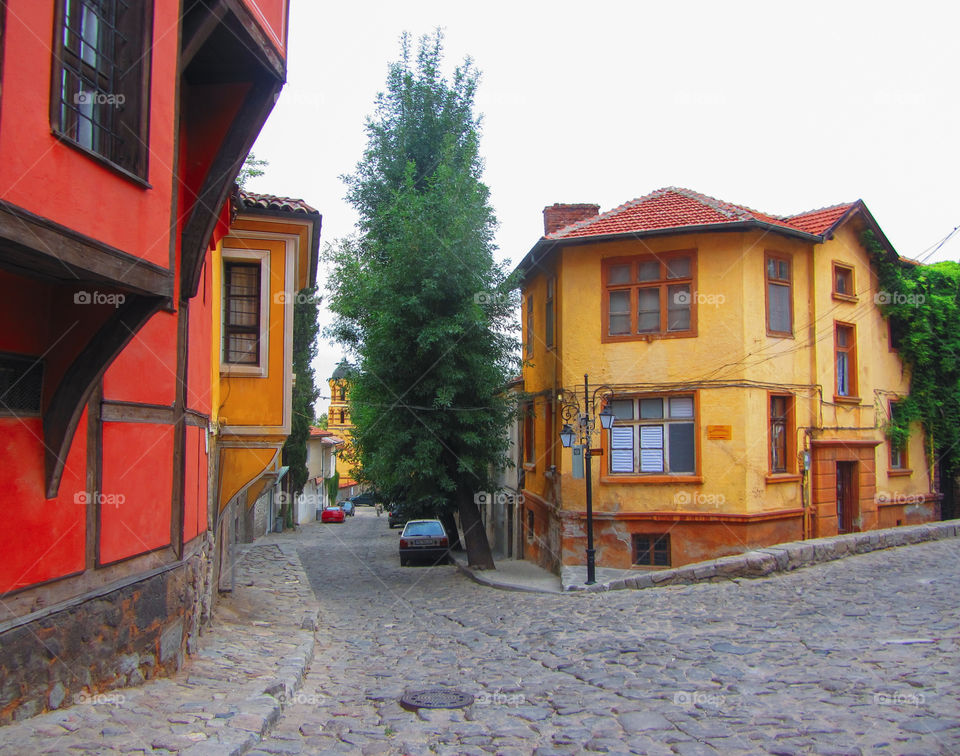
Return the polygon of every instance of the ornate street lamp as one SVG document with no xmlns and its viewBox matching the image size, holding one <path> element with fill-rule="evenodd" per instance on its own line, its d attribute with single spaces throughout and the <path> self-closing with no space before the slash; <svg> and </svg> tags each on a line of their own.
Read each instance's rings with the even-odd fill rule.
<svg viewBox="0 0 960 756">
<path fill-rule="evenodd" d="M 607 386 L 600 386 L 590 394 L 588 374 L 584 374 L 584 405 L 582 410 L 576 395 L 566 392 L 562 400 L 562 413 L 565 423 L 560 433 L 561 444 L 566 449 L 576 445 L 583 450 L 585 469 L 587 521 L 587 547 L 586 551 L 587 571 L 586 584 L 591 585 L 595 583 L 595 554 L 593 532 L 592 484 L 592 468 L 591 461 L 593 454 L 602 454 L 602 448 L 592 449 L 592 441 L 594 434 L 600 430 L 597 426 L 596 419 L 599 415 L 600 428 L 607 430 L 612 427 L 615 417 L 607 403 L 607 398 L 612 392 Z M 597 413 L 597 403 L 603 403 L 603 410 Z"/>
</svg>

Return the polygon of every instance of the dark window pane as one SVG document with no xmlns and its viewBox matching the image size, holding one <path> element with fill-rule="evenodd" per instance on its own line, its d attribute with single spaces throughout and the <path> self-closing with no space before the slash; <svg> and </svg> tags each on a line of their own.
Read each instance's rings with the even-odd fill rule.
<svg viewBox="0 0 960 756">
<path fill-rule="evenodd" d="M 690 305 L 691 297 L 689 285 L 676 285 L 668 287 L 668 318 L 667 331 L 681 331 L 690 329 L 691 319 Z"/>
<path fill-rule="evenodd" d="M 609 296 L 609 334 L 613 335 L 630 334 L 630 291 L 610 291 Z"/>
<path fill-rule="evenodd" d="M 850 388 L 849 383 L 849 366 L 848 357 L 846 353 L 841 352 L 836 355 L 837 368 L 837 394 L 841 396 L 845 396 L 849 395 Z"/>
<path fill-rule="evenodd" d="M 639 403 L 640 405 L 640 419 L 659 419 L 663 417 L 663 400 L 660 398 L 652 399 L 641 399 Z"/>
<path fill-rule="evenodd" d="M 659 288 L 643 288 L 638 290 L 638 327 L 637 329 L 639 333 L 657 332 L 660 330 L 660 292 Z"/>
<path fill-rule="evenodd" d="M 768 321 L 770 331 L 780 333 L 792 333 L 790 294 L 790 286 L 770 283 L 768 287 L 768 304 L 769 308 Z"/>
<path fill-rule="evenodd" d="M 694 423 L 671 423 L 669 427 L 669 468 L 671 473 L 691 473 L 695 471 Z"/>
<path fill-rule="evenodd" d="M 631 264 L 611 265 L 608 270 L 608 284 L 613 285 L 624 284 L 628 284 L 632 282 L 631 275 Z"/>
<path fill-rule="evenodd" d="M 634 403 L 633 399 L 621 399 L 617 400 L 612 400 L 609 405 L 612 412 L 617 420 L 632 420 Z"/>
<path fill-rule="evenodd" d="M 653 545 L 653 566 L 669 566 L 670 562 L 669 555 L 669 535 L 665 535 L 656 538 Z"/>
<path fill-rule="evenodd" d="M 642 261 L 638 266 L 638 271 L 639 281 L 644 282 L 659 281 L 661 276 L 660 269 L 660 262 L 656 260 Z"/>
<path fill-rule="evenodd" d="M 691 258 L 686 257 L 676 257 L 668 260 L 666 264 L 667 268 L 667 279 L 689 278 L 691 274 Z"/>
</svg>

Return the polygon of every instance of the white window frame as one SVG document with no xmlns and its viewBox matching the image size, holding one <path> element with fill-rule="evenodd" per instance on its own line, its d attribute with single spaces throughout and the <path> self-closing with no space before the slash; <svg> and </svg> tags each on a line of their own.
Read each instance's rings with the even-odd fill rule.
<svg viewBox="0 0 960 756">
<path fill-rule="evenodd" d="M 612 477 L 621 476 L 675 476 L 679 477 L 695 475 L 698 469 L 697 416 L 697 403 L 695 394 L 690 393 L 629 396 L 615 396 L 612 401 L 630 401 L 633 405 L 633 418 L 629 420 L 616 420 L 608 433 L 609 461 L 607 465 L 607 474 Z M 693 470 L 670 471 L 670 451 L 671 425 L 692 424 L 694 429 L 693 436 Z M 664 418 L 640 418 L 640 402 L 659 398 L 663 402 Z M 670 408 L 670 400 L 689 399 L 691 403 L 691 414 L 687 417 L 683 416 L 673 417 Z M 660 469 L 644 469 L 643 450 L 660 452 Z M 619 451 L 623 452 L 629 449 L 632 457 L 631 470 L 614 470 Z M 625 433 L 624 429 L 630 429 L 629 444 Z M 655 428 L 660 430 L 659 436 L 654 432 Z"/>
<path fill-rule="evenodd" d="M 220 375 L 235 375 L 267 378 L 269 374 L 269 358 L 270 254 L 270 250 L 241 249 L 224 247 L 221 256 L 221 306 L 220 321 L 221 325 L 220 342 Z M 260 265 L 260 309 L 258 363 L 254 365 L 227 363 L 224 358 L 224 344 L 226 329 L 225 319 L 226 313 L 226 264 L 232 262 L 248 263 L 255 262 Z"/>
</svg>

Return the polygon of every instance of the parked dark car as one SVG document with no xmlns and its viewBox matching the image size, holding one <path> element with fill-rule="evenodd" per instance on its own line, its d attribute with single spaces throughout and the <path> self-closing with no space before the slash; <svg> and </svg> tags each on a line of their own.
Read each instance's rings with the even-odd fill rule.
<svg viewBox="0 0 960 756">
<path fill-rule="evenodd" d="M 403 526 L 408 521 L 406 515 L 402 514 L 397 506 L 392 506 L 388 511 L 388 524 L 391 529 L 395 527 Z"/>
<path fill-rule="evenodd" d="M 375 495 L 371 492 L 363 492 L 350 497 L 350 500 L 357 506 L 374 506 L 375 502 Z"/>
<path fill-rule="evenodd" d="M 420 519 L 407 522 L 400 537 L 399 548 L 400 566 L 407 566 L 411 560 L 422 561 L 428 561 L 431 565 L 450 562 L 449 547 L 449 540 L 441 521 L 434 519 Z"/>
<path fill-rule="evenodd" d="M 346 516 L 355 516 L 355 504 L 353 500 L 349 499 L 341 503 L 342 507 Z"/>
</svg>

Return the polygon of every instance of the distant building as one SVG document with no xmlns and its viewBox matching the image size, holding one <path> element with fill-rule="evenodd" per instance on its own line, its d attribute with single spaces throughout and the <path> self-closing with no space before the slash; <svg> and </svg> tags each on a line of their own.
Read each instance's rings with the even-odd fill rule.
<svg viewBox="0 0 960 756">
<path fill-rule="evenodd" d="M 330 431 L 315 427 L 311 427 L 307 445 L 307 464 L 308 478 L 301 494 L 298 498 L 295 513 L 295 522 L 301 524 L 316 519 L 319 512 L 334 502 L 330 500 L 327 483 L 334 476 L 337 450 L 343 446 L 344 442 Z"/>
<path fill-rule="evenodd" d="M 281 466 L 281 449 L 291 430 L 293 375 L 293 312 L 298 291 L 315 283 L 321 222 L 318 211 L 298 199 L 240 191 L 235 202 L 236 215 L 212 256 L 211 290 L 214 303 L 211 344 L 213 361 L 212 386 L 215 462 L 216 531 L 219 561 L 224 568 L 228 565 L 230 544 L 249 541 L 275 529 L 285 495 L 279 485 L 287 469 Z M 231 574 L 222 568 L 221 587 L 226 587 Z"/>
<path fill-rule="evenodd" d="M 786 217 L 772 216 L 684 189 L 666 188 L 599 215 L 597 205 L 555 205 L 544 209 L 544 234 L 521 262 L 525 408 L 520 434 L 525 557 L 554 569 L 585 562 L 586 496 L 583 475 L 576 475 L 572 450 L 562 449 L 558 433 L 588 403 L 595 414 L 608 407 L 616 418 L 612 427 L 593 438 L 593 514 L 598 566 L 619 568 L 676 566 L 782 542 L 929 521 L 939 517 L 939 505 L 919 423 L 905 445 L 893 447 L 883 428 L 909 390 L 909 379 L 877 302 L 884 301 L 860 232 L 872 230 L 889 259 L 904 265 L 861 200 Z M 584 374 L 589 374 L 590 396 L 584 397 Z"/>
<path fill-rule="evenodd" d="M 345 443 L 337 452 L 336 461 L 336 470 L 340 477 L 339 483 L 340 499 L 348 498 L 359 490 L 356 478 L 359 462 L 356 458 L 352 443 L 355 427 L 351 419 L 350 396 L 352 367 L 343 359 L 335 369 L 328 382 L 332 394 L 328 411 L 328 429 Z"/>
</svg>

